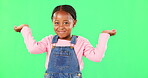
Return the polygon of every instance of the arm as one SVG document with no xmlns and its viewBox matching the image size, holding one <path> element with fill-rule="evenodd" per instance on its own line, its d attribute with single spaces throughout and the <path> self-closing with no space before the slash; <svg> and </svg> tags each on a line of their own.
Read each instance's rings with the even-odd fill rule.
<svg viewBox="0 0 148 78">
<path fill-rule="evenodd" d="M 84 48 L 83 55 L 90 60 L 96 62 L 100 62 L 104 56 L 105 50 L 106 52 L 107 44 L 108 40 L 110 36 L 108 33 L 101 33 L 99 38 L 98 41 L 98 45 L 97 43 L 96 48 L 93 47 L 88 40 L 85 40 L 84 45 L 85 47 Z"/>
<path fill-rule="evenodd" d="M 48 43 L 47 45 L 48 39 L 47 37 L 46 37 L 41 40 L 42 41 L 36 42 L 36 39 L 35 41 L 33 36 L 32 38 L 32 33 L 30 28 L 26 26 L 24 26 L 21 31 L 23 38 L 24 36 L 24 41 L 28 50 L 31 54 L 37 54 L 45 52 L 47 52 L 47 47 Z"/>
</svg>

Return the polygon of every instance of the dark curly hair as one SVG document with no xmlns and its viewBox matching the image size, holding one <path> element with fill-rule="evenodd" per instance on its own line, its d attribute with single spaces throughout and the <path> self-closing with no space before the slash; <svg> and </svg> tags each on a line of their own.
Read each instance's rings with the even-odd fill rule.
<svg viewBox="0 0 148 78">
<path fill-rule="evenodd" d="M 54 13 L 61 10 L 66 12 L 70 14 L 75 21 L 76 19 L 77 18 L 75 9 L 70 5 L 60 5 L 56 7 L 55 7 L 52 13 L 51 19 L 53 19 L 53 17 Z"/>
</svg>

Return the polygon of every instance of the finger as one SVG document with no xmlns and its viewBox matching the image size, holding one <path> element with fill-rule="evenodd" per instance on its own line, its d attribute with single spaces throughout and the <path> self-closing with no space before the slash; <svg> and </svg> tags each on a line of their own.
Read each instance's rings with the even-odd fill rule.
<svg viewBox="0 0 148 78">
<path fill-rule="evenodd" d="M 24 27 L 22 26 L 18 26 L 17 29 L 22 29 Z"/>
<path fill-rule="evenodd" d="M 115 33 L 117 31 L 114 29 L 111 31 Z"/>
<path fill-rule="evenodd" d="M 14 26 L 14 30 L 18 29 L 16 28 L 18 27 Z"/>
<path fill-rule="evenodd" d="M 19 26 L 29 26 L 26 24 L 22 24 Z"/>
<path fill-rule="evenodd" d="M 17 28 L 15 25 L 14 28 Z"/>
<path fill-rule="evenodd" d="M 112 34 L 115 35 L 116 35 L 116 31 L 115 33 Z"/>
</svg>

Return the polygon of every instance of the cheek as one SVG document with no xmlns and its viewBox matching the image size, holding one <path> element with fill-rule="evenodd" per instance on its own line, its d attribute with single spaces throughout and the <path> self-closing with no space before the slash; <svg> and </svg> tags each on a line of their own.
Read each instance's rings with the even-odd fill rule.
<svg viewBox="0 0 148 78">
<path fill-rule="evenodd" d="M 54 29 L 57 29 L 59 27 L 55 26 L 54 25 Z"/>
<path fill-rule="evenodd" d="M 54 26 L 54 30 L 57 30 L 58 27 Z"/>
<path fill-rule="evenodd" d="M 72 22 L 69 27 L 72 29 L 74 26 L 74 24 Z"/>
<path fill-rule="evenodd" d="M 66 28 L 68 32 L 71 32 L 72 28 L 73 27 L 68 27 Z"/>
</svg>

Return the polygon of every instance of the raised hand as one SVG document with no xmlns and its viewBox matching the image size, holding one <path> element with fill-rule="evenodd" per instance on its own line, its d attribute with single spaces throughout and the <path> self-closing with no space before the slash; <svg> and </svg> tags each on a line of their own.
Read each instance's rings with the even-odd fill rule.
<svg viewBox="0 0 148 78">
<path fill-rule="evenodd" d="M 20 32 L 24 26 L 30 27 L 26 24 L 23 24 L 17 27 L 15 24 L 14 29 L 16 32 Z"/>
<path fill-rule="evenodd" d="M 116 34 L 116 30 L 114 29 L 112 30 L 105 30 L 101 32 L 103 33 L 107 33 L 111 35 L 109 36 L 112 36 Z"/>
</svg>

